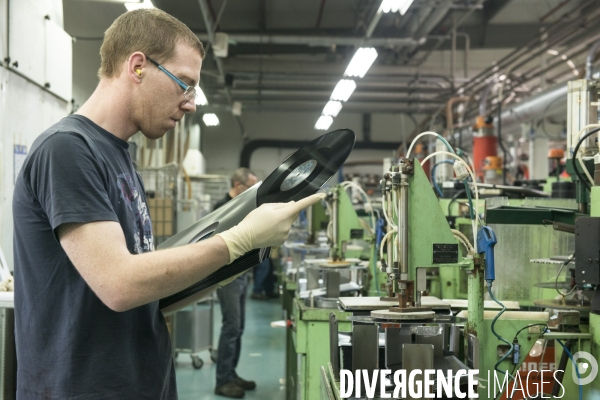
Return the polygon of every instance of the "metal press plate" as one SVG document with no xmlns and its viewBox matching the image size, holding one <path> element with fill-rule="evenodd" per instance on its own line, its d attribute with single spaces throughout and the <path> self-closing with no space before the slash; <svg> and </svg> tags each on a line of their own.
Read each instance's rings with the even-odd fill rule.
<svg viewBox="0 0 600 400">
<path fill-rule="evenodd" d="M 381 309 L 387 309 L 390 307 L 397 306 L 399 302 L 395 301 L 383 301 L 376 297 L 340 297 L 339 300 L 340 305 L 344 311 L 372 310 Z"/>
<path fill-rule="evenodd" d="M 435 317 L 435 311 L 406 312 L 400 313 L 387 310 L 371 310 L 371 317 L 375 318 L 398 321 L 417 320 L 429 320 Z"/>
<path fill-rule="evenodd" d="M 317 263 L 318 267 L 323 268 L 330 269 L 343 268 L 347 268 L 353 265 L 349 262 L 341 261 L 335 261 L 337 262 L 329 261 L 331 262 L 326 262 L 318 264 Z"/>
<path fill-rule="evenodd" d="M 376 297 L 340 297 L 339 299 L 340 305 L 344 311 L 353 311 L 387 309 L 390 307 L 398 306 L 398 301 L 383 301 Z M 423 296 L 421 299 L 421 305 L 435 309 L 450 309 L 450 303 L 439 299 L 433 296 Z"/>
</svg>

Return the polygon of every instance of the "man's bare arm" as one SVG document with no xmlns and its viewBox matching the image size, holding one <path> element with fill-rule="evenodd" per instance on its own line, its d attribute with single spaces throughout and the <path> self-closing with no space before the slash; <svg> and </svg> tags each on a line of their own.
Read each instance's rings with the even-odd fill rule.
<svg viewBox="0 0 600 400">
<path fill-rule="evenodd" d="M 57 233 L 61 244 L 71 261 L 87 283 L 104 304 L 115 311 L 121 312 L 160 299 L 184 289 L 206 277 L 230 261 L 229 252 L 224 241 L 218 236 L 191 245 L 134 255 L 129 253 L 121 226 L 115 221 L 99 221 L 85 224 L 65 224 L 60 226 Z"/>
<path fill-rule="evenodd" d="M 317 194 L 295 202 L 271 204 L 265 204 L 251 212 L 240 224 L 207 240 L 180 247 L 134 255 L 129 253 L 121 226 L 115 221 L 100 221 L 82 224 L 66 224 L 59 226 L 57 233 L 60 243 L 71 261 L 83 278 L 104 304 L 115 311 L 124 311 L 160 299 L 184 289 L 208 276 L 213 272 L 245 253 L 253 249 L 281 245 L 287 237 L 292 224 L 301 210 L 323 199 L 324 194 Z"/>
</svg>

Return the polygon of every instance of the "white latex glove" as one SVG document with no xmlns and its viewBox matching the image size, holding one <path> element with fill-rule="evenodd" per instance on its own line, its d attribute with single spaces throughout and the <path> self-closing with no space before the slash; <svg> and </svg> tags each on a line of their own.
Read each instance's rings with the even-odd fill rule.
<svg viewBox="0 0 600 400">
<path fill-rule="evenodd" d="M 4 291 L 13 292 L 14 290 L 14 281 L 12 277 L 10 278 L 9 278 L 0 282 L 0 291 Z"/>
<path fill-rule="evenodd" d="M 234 227 L 224 232 L 218 234 L 225 242 L 228 248 L 230 255 L 230 263 L 242 255 L 253 249 L 282 245 L 287 238 L 292 225 L 300 212 L 304 209 L 324 199 L 326 195 L 322 192 L 305 198 L 297 202 L 279 203 L 270 203 L 264 204 L 247 215 L 244 220 Z"/>
</svg>

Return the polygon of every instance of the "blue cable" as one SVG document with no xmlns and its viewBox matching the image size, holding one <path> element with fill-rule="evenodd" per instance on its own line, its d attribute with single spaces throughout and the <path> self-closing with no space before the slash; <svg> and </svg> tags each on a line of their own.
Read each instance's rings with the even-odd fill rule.
<svg viewBox="0 0 600 400">
<path fill-rule="evenodd" d="M 579 395 L 579 400 L 583 400 L 583 391 L 581 383 L 581 377 L 577 364 L 573 358 L 572 354 L 571 353 L 562 342 L 561 340 L 557 339 L 556 340 L 562 347 L 569 357 L 572 363 L 578 377 Z"/>
<path fill-rule="evenodd" d="M 444 160 L 442 161 L 437 163 L 432 167 L 430 175 L 430 178 L 434 187 L 440 198 L 443 198 L 443 194 L 437 183 L 435 179 L 435 174 L 437 167 L 441 164 L 448 164 L 453 165 L 455 161 L 448 160 Z"/>
<path fill-rule="evenodd" d="M 511 355 L 514 349 L 513 344 L 502 337 L 495 331 L 495 325 L 500 316 L 506 311 L 505 305 L 495 298 L 492 292 L 492 282 L 489 280 L 487 284 L 488 288 L 488 292 L 493 301 L 494 301 L 503 308 L 496 316 L 492 322 L 491 329 L 493 334 L 501 341 L 509 345 L 510 346 L 510 350 L 495 364 L 494 368 L 496 371 L 507 375 L 514 381 L 514 377 L 507 371 L 509 370 L 504 371 L 500 370 L 498 366 Z"/>
<path fill-rule="evenodd" d="M 441 135 L 437 134 L 438 139 L 439 139 L 443 142 L 450 152 L 456 154 L 456 153 L 452 147 L 450 145 Z"/>
</svg>

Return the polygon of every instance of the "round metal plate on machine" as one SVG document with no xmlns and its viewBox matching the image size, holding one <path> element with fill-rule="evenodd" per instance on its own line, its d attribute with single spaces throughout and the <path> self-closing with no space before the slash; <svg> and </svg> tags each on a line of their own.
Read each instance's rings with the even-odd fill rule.
<svg viewBox="0 0 600 400">
<path fill-rule="evenodd" d="M 344 261 L 328 261 L 323 263 L 319 263 L 318 266 L 322 268 L 333 268 L 331 269 L 340 268 L 346 268 L 351 267 L 352 263 Z"/>
<path fill-rule="evenodd" d="M 372 318 L 384 319 L 389 320 L 405 320 L 403 321 L 412 320 L 426 320 L 435 318 L 435 312 L 433 311 L 406 312 L 400 313 L 387 310 L 373 310 L 370 314 Z"/>
</svg>

